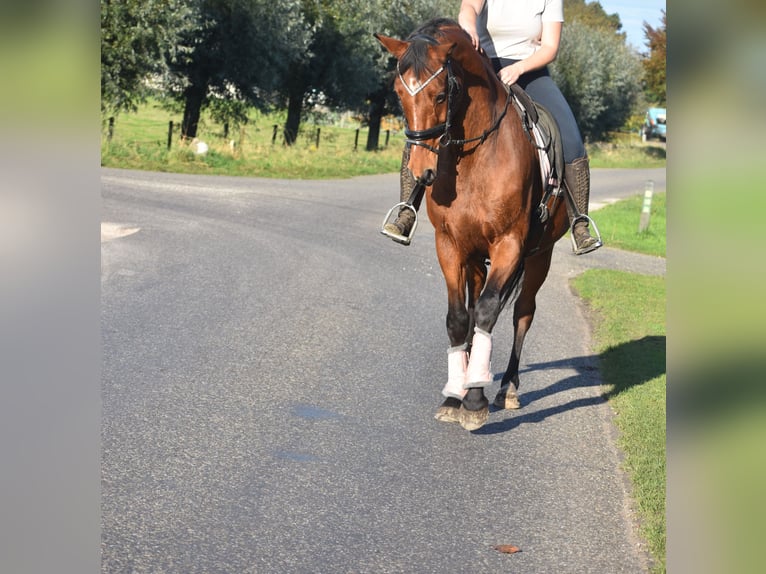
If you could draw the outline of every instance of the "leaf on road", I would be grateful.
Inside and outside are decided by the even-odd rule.
[[[516,553],[521,551],[521,549],[515,546],[511,545],[497,545],[492,548],[501,553],[512,554]]]

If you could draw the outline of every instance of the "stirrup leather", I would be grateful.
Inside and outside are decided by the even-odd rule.
[[[406,245],[410,244],[418,223],[418,216],[417,211],[413,205],[407,202],[400,202],[393,206],[387,213],[382,222],[380,232],[384,235],[399,243]],[[398,217],[400,208],[405,208],[411,210],[414,216],[414,221],[408,235],[392,232],[384,228],[392,219],[392,217],[395,211]]]

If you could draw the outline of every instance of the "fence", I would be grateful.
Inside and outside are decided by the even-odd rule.
[[[222,126],[200,123],[197,139],[218,147],[227,147],[231,150],[285,145],[286,139],[282,127],[277,124],[258,124],[252,123],[241,126],[236,137],[232,139],[228,124]],[[303,123],[292,147],[342,151],[366,149],[369,129],[360,127],[353,128],[332,126],[320,126]],[[180,134],[180,123],[170,120],[163,126],[162,122],[155,120],[142,121],[141,129],[136,129],[135,125],[127,124],[123,130],[119,124],[115,133],[115,118],[109,117],[106,135],[107,142],[117,141],[145,145],[165,145],[168,150],[181,141]],[[387,148],[400,134],[389,128],[381,130],[378,145],[379,149]]]

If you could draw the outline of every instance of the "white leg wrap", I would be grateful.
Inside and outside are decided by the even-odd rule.
[[[477,387],[485,387],[492,383],[493,377],[491,370],[491,353],[492,345],[491,334],[477,328],[474,333],[469,361],[464,388]]]
[[[466,349],[466,344],[461,346],[450,348],[448,355],[448,380],[441,393],[446,397],[453,397],[462,400],[466,392],[464,385],[466,378],[466,372],[468,364],[468,355]]]

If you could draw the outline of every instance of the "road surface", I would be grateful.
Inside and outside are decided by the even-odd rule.
[[[630,256],[606,248],[575,258],[564,240],[558,244],[552,272],[538,299],[538,314],[522,359],[521,411],[492,411],[487,426],[474,433],[433,419],[447,373],[446,293],[433,248],[433,231],[424,216],[411,247],[401,247],[377,233],[383,215],[398,197],[396,175],[371,176],[339,181],[298,181],[177,175],[102,169],[102,336],[103,340],[102,565],[103,572],[283,573],[643,572],[647,563],[635,527],[609,407],[599,397],[599,378],[583,311],[568,289],[568,279],[589,266],[616,267],[650,273],[664,273],[664,259]],[[641,193],[647,178],[664,191],[664,170],[594,170],[594,204]],[[511,312],[505,311],[494,332],[494,395],[510,352]],[[509,556],[491,548],[504,543],[522,550]]]

